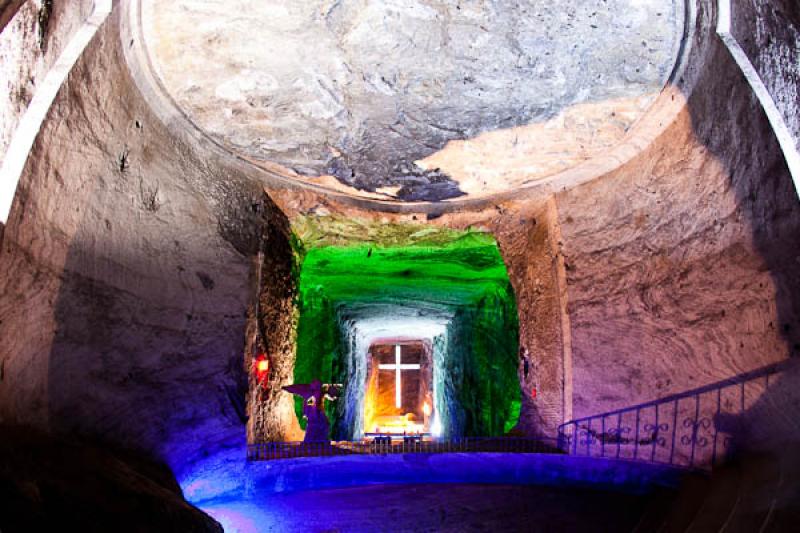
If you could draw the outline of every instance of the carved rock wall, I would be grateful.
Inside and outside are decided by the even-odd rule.
[[[117,12],[97,35],[58,97],[28,162],[0,251],[0,422],[23,422],[56,432],[78,433],[145,450],[168,461],[180,479],[186,465],[225,451],[240,465],[245,426],[243,346],[253,349],[252,264],[269,215],[262,188],[213,152],[200,153],[158,121],[128,75],[117,30]],[[778,146],[757,101],[722,45],[712,38],[687,108],[656,142],[619,170],[547,200],[530,196],[478,209],[396,215],[362,211],[303,190],[270,191],[283,211],[327,212],[392,220],[421,220],[456,228],[482,226],[496,236],[516,295],[520,321],[520,378],[523,394],[520,430],[551,433],[564,418],[589,414],[680,391],[788,357],[800,349],[800,257],[800,208]],[[264,282],[277,293],[261,292],[264,311],[289,310],[289,287],[265,276]],[[282,313],[268,341],[268,351],[284,351],[292,342]],[[265,269],[285,274],[284,245],[263,247]],[[201,485],[214,477],[206,470],[193,477]],[[277,373],[288,378],[288,358]]]
[[[793,0],[732,0],[732,32],[738,43],[742,47],[770,93],[794,138],[796,145],[800,151],[800,4]]]
[[[91,13],[94,4],[93,0],[57,0],[51,1],[29,0],[21,5],[5,27],[0,27],[0,159],[3,160],[12,136],[38,87],[73,35]],[[5,10],[13,11],[14,5],[0,5]]]
[[[184,467],[207,455],[231,448],[240,459],[245,438],[243,346],[247,308],[252,294],[249,282],[252,262],[266,215],[262,189],[207,155],[202,157],[174,136],[152,115],[130,77],[121,50],[117,12],[112,16],[87,49],[58,96],[29,159],[6,230],[0,257],[0,422],[22,422],[57,433],[79,434],[142,450],[168,462],[180,479]]]
[[[800,204],[778,145],[760,105],[722,43],[714,38],[687,108],[654,144],[618,171],[556,196],[567,277],[574,371],[574,408],[576,417],[631,405],[726,378],[800,353]]]

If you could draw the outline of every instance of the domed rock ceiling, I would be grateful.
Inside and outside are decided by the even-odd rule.
[[[683,31],[682,1],[635,0],[475,1],[451,0],[178,0],[171,2],[142,1],[142,24],[153,66],[167,93],[197,127],[236,154],[291,178],[366,196],[405,201],[431,201],[484,196],[525,186],[576,165],[617,144],[646,111],[670,75]]]

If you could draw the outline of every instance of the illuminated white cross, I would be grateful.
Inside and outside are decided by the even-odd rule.
[[[398,408],[402,407],[401,388],[401,370],[420,370],[420,364],[401,364],[401,345],[395,345],[395,364],[379,364],[379,369],[384,370],[395,370],[395,397],[396,407]]]

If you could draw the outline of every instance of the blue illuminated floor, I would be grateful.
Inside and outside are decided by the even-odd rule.
[[[222,524],[226,532],[331,532],[390,531],[394,532],[455,531],[608,532],[633,531],[647,502],[647,496],[596,491],[578,488],[464,484],[406,484],[402,485],[378,485],[265,495],[252,499],[208,501],[201,507]]]
[[[311,531],[546,531],[550,532],[593,531],[630,531],[638,519],[652,489],[676,487],[684,472],[667,467],[624,461],[553,454],[512,454],[490,453],[418,454],[308,458],[245,463],[237,450],[223,463],[216,457],[198,465],[180,481],[186,499],[213,516],[230,532]]]

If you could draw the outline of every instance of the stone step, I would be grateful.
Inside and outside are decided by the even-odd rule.
[[[771,507],[771,512],[765,519],[762,531],[766,533],[778,533],[795,530],[800,522],[800,452],[790,452],[782,456],[780,462],[780,477],[777,489],[777,494]],[[797,447],[790,447],[791,450]]]
[[[741,481],[741,471],[737,466],[731,465],[714,472],[708,494],[694,519],[687,529],[687,533],[702,533],[721,530],[728,520],[738,501]]]
[[[726,522],[719,530],[728,533],[746,533],[762,531],[765,523],[771,513],[780,483],[780,462],[773,457],[765,456],[761,457],[749,457],[741,463],[742,476],[739,486],[737,501]]]
[[[704,503],[710,484],[709,478],[701,474],[686,475],[676,495],[668,499],[655,498],[652,509],[648,509],[648,514],[644,517],[634,533],[684,533],[690,525]]]

